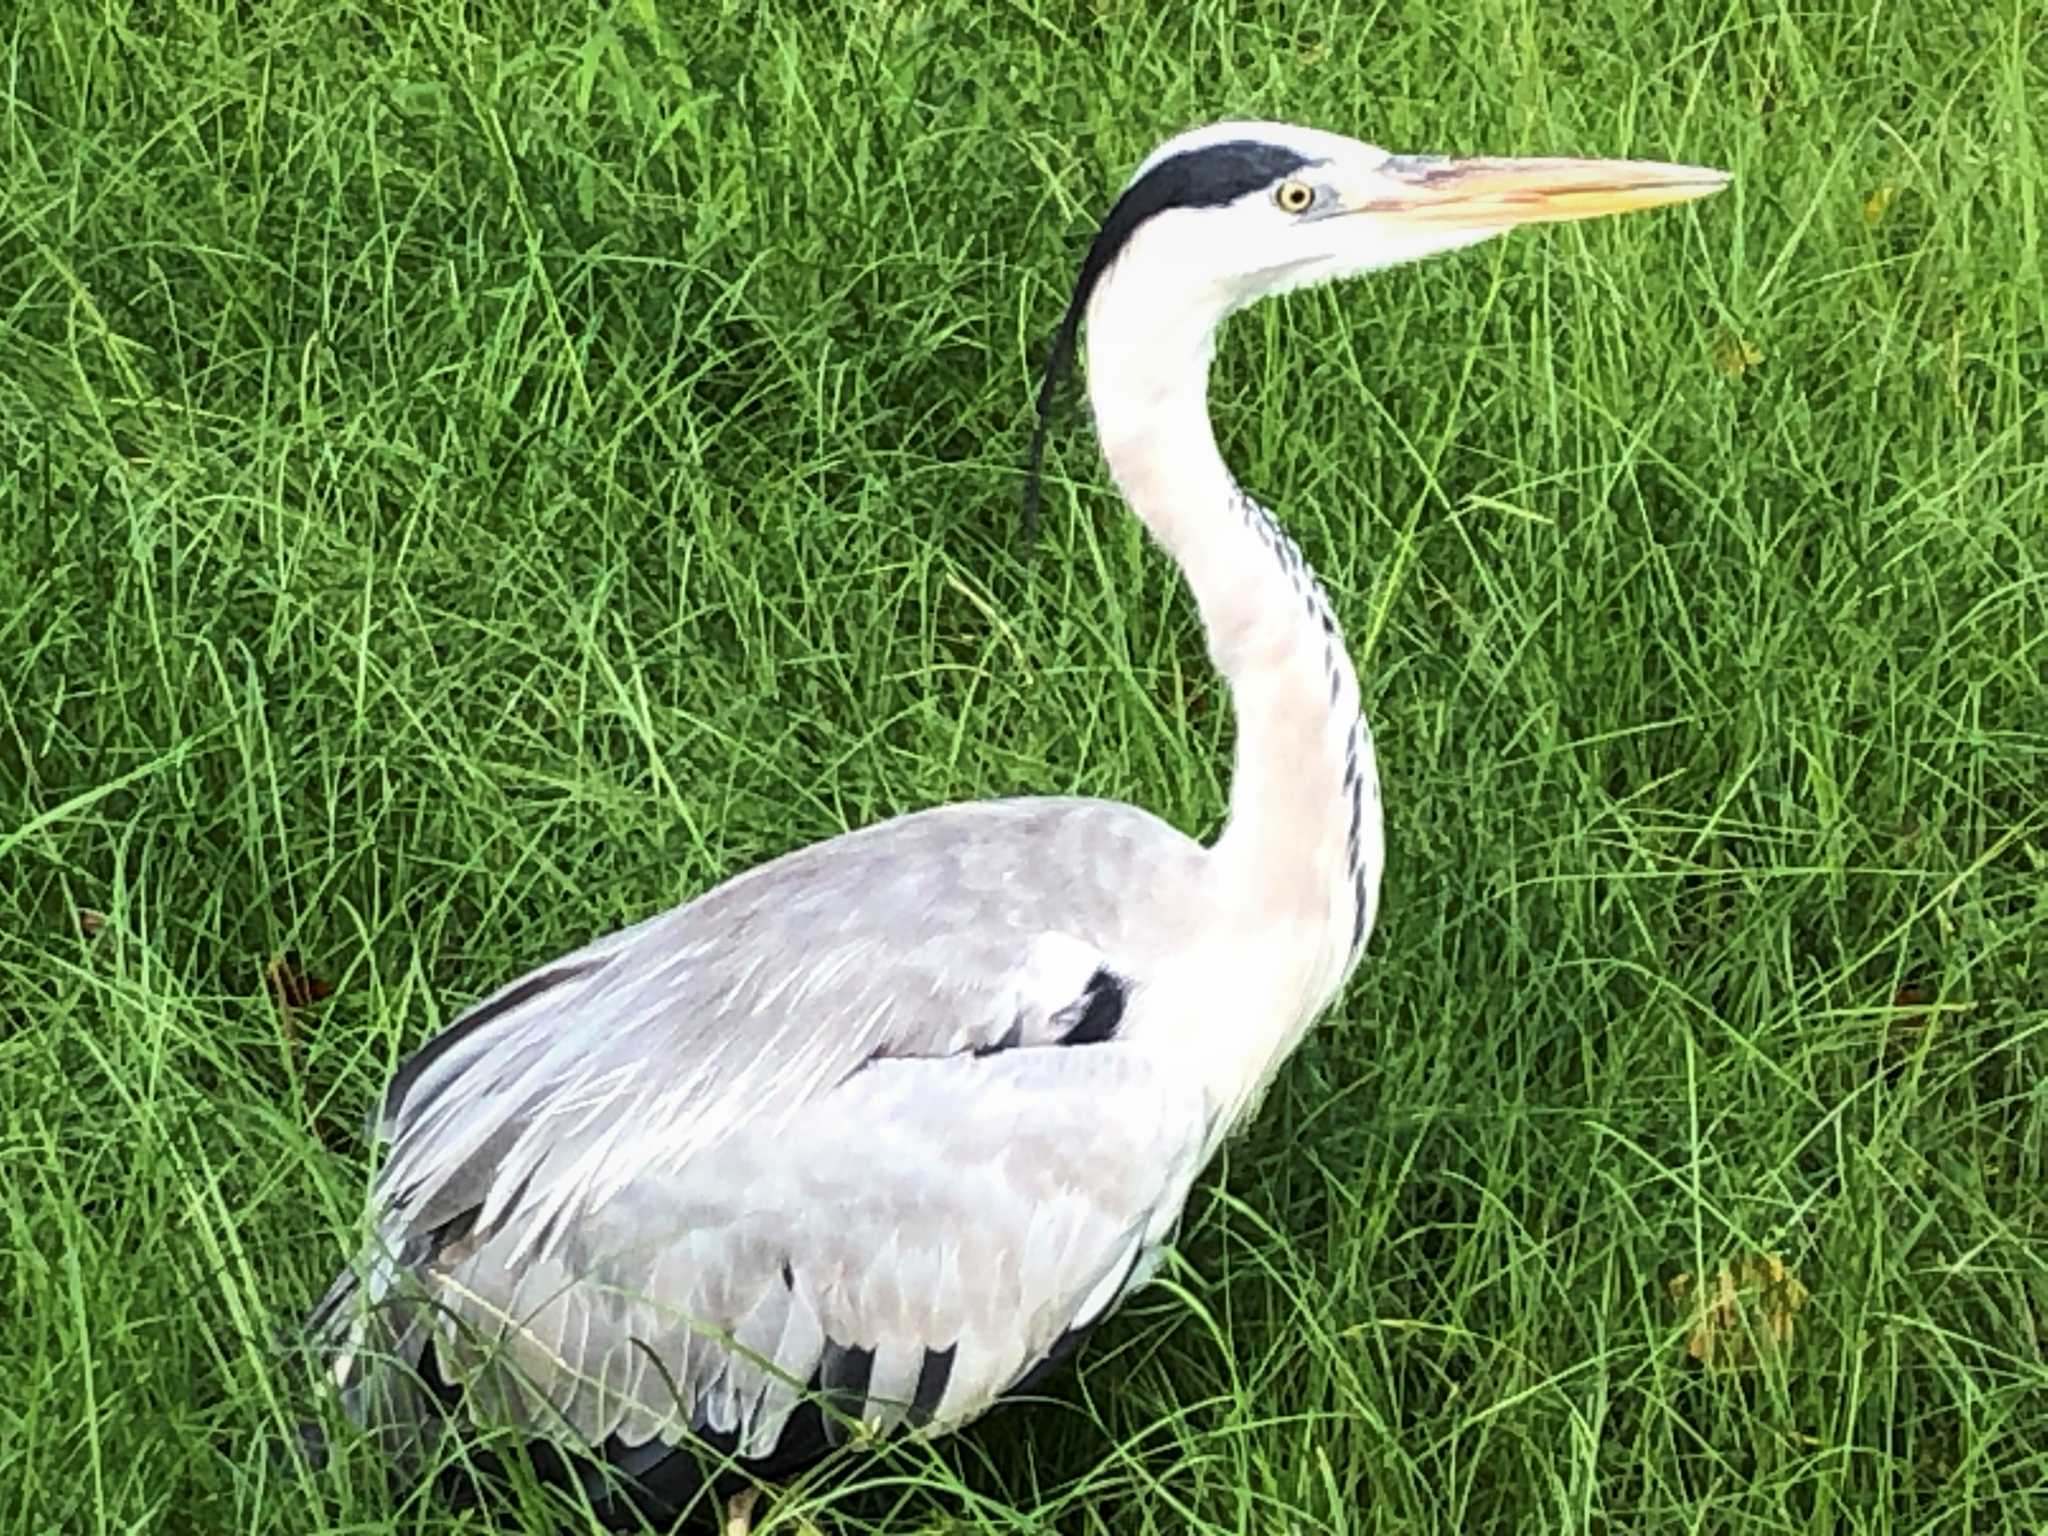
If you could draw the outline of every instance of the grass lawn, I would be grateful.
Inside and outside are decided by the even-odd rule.
[[[1220,822],[1231,725],[1184,593],[1118,505],[1071,402],[1035,562],[1013,544],[1033,374],[1092,222],[1154,141],[1218,115],[1284,116],[1418,151],[1635,155],[1726,165],[1737,184],[1700,206],[1536,233],[1253,312],[1225,338],[1214,401],[1226,453],[1303,541],[1348,628],[1382,755],[1391,857],[1382,921],[1356,983],[1197,1193],[1171,1280],[1131,1304],[1047,1399],[783,1500],[766,1531],[845,1533],[2016,1532],[2048,1530],[2048,135],[2048,29],[2021,0],[1377,5],[735,4],[24,0],[0,30],[0,1532],[428,1532],[460,1521],[353,1455],[307,1488],[279,1480],[260,1447],[312,1407],[274,1351],[352,1241],[370,1163],[361,1117],[393,1063],[464,1003],[557,952],[795,845],[935,801],[1031,791],[1126,797],[1203,836]],[[557,1529],[535,1495],[488,1529]],[[289,1009],[263,979],[286,951],[299,969]]]

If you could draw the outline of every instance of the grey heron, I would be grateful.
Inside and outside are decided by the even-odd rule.
[[[1189,586],[1237,722],[1227,821],[1207,846],[1132,805],[1075,798],[993,800],[921,810],[797,850],[513,980],[469,1009],[398,1068],[376,1114],[386,1153],[371,1194],[370,1238],[311,1317],[308,1330],[353,1417],[403,1441],[461,1424],[511,1429],[584,1487],[607,1521],[669,1517],[708,1493],[744,1533],[756,1493],[854,1437],[953,1431],[1037,1379],[1157,1269],[1196,1176],[1350,976],[1373,927],[1383,858],[1379,781],[1355,674],[1330,603],[1292,539],[1232,478],[1213,437],[1205,386],[1219,323],[1253,299],[1455,249],[1517,226],[1684,202],[1724,186],[1722,172],[1648,162],[1421,158],[1278,122],[1222,122],[1168,140],[1138,167],[1089,248],[1044,372],[1032,484],[1055,391],[1087,324],[1087,391],[1110,476]]]

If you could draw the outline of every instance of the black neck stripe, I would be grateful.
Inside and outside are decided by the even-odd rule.
[[[1037,420],[1027,459],[1024,516],[1025,543],[1028,548],[1035,530],[1042,462],[1057,390],[1073,365],[1081,320],[1096,286],[1139,228],[1154,216],[1176,208],[1220,207],[1275,183],[1312,162],[1295,150],[1269,143],[1245,140],[1226,142],[1184,152],[1165,159],[1128,187],[1107,215],[1084,260],[1045,365],[1037,400]]]

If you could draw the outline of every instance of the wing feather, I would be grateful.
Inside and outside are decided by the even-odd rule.
[[[663,1173],[598,1211],[582,1243],[596,1257],[587,1273],[563,1277],[555,1262],[525,1262],[510,1291],[526,1314],[516,1329],[466,1301],[493,1288],[518,1249],[508,1233],[478,1248],[437,1297],[469,1325],[444,1343],[447,1375],[468,1385],[492,1381],[491,1402],[520,1401],[495,1379],[516,1370],[580,1438],[681,1442],[690,1434],[736,1435],[743,1455],[767,1455],[801,1399],[800,1384],[816,1383],[837,1409],[885,1433],[912,1419],[932,1355],[950,1355],[920,1417],[948,1429],[987,1409],[1072,1329],[1095,1322],[1122,1293],[1141,1251],[1165,1241],[1199,1162],[1204,1110],[1131,1051],[1042,1048],[994,1057],[894,1062],[854,1079],[815,1108],[802,1127],[772,1141],[725,1143],[681,1173]],[[823,1153],[848,1136],[889,1150],[864,1184],[846,1179]],[[650,1294],[628,1292],[604,1278],[620,1256],[635,1253]],[[657,1360],[665,1372],[593,1370],[572,1357],[587,1361]],[[1021,1141],[1032,1155],[1031,1177],[1019,1181],[1011,1148]],[[1104,1104],[1146,1104],[1147,1114],[1103,1113]],[[530,1406],[518,1421],[541,1427]]]
[[[679,1167],[724,1137],[755,1128],[770,1134],[875,1056],[937,1056],[996,1046],[1050,1043],[1072,1028],[1097,972],[1156,964],[1184,930],[1173,894],[1191,890],[1201,848],[1146,812],[1109,802],[1021,799],[936,808],[812,846],[748,872],[679,908],[603,938],[482,1000],[400,1069],[386,1098],[382,1129],[391,1146],[377,1188],[390,1242],[474,1211],[484,1228],[499,1226],[517,1204],[536,1243],[566,1226],[648,1166]]]
[[[733,1435],[742,1456],[766,1456],[814,1384],[882,1430],[909,1421],[942,1429],[970,1420],[1149,1272],[1207,1143],[1209,1105],[1124,1039],[1152,975],[1187,932],[1175,900],[1196,888],[1200,847],[1142,811],[1099,801],[986,802],[917,814],[793,854],[547,966],[488,997],[402,1067],[386,1097],[381,1128],[391,1144],[376,1186],[377,1240],[315,1313],[343,1386],[375,1348],[414,1360],[427,1342],[477,1419],[637,1446],[694,1432]]]

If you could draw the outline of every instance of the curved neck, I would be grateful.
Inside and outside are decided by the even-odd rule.
[[[1325,595],[1293,542],[1236,484],[1217,449],[1207,409],[1207,382],[1215,325],[1194,306],[1149,301],[1141,278],[1114,273],[1089,309],[1089,390],[1105,459],[1132,509],[1180,566],[1198,607],[1213,662],[1228,685],[1237,727],[1228,821],[1213,850],[1213,869],[1224,910],[1261,931],[1271,924],[1301,938],[1310,1012],[1328,1002],[1349,972],[1371,927],[1382,860],[1377,770],[1352,665]]]

